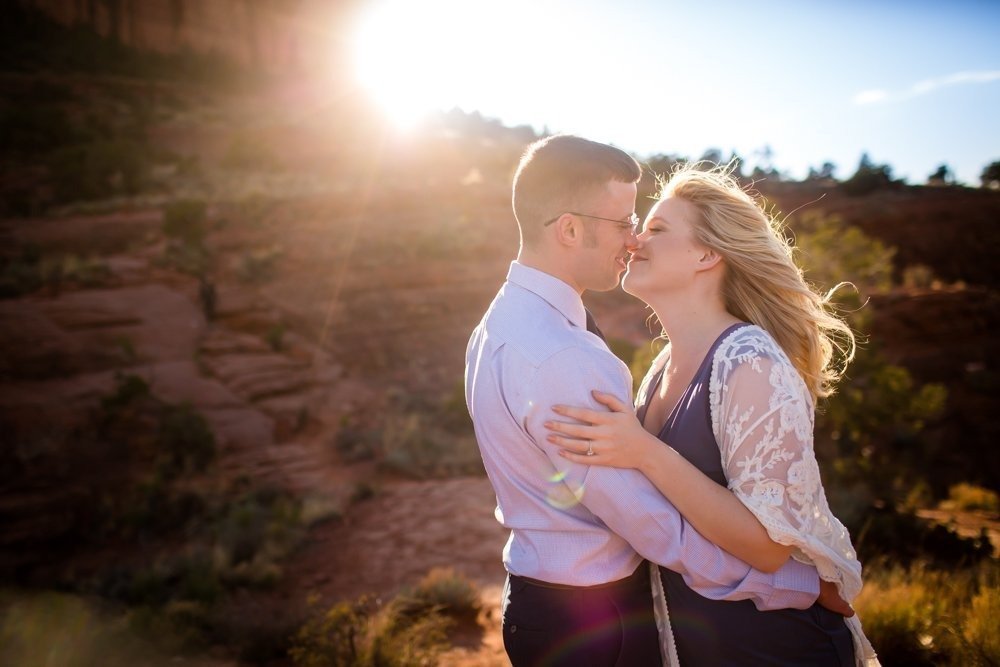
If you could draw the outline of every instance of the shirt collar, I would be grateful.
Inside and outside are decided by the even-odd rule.
[[[515,260],[511,264],[507,277],[507,281],[517,285],[539,296],[561,313],[573,324],[580,328],[586,328],[586,311],[580,296],[570,285],[552,275],[525,265]]]

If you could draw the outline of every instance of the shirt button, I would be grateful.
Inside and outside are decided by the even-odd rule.
[[[511,628],[511,634],[516,633],[517,629],[517,627],[516,625],[512,625]]]

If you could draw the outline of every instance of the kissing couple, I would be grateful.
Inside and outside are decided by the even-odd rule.
[[[465,395],[484,464],[497,498],[496,519],[511,532],[502,554],[507,575],[502,604],[503,645],[514,667],[746,666],[751,665],[870,667],[879,663],[850,604],[861,589],[861,568],[846,529],[829,509],[813,448],[815,401],[831,393],[844,368],[834,366],[834,350],[851,359],[855,340],[851,330],[805,282],[776,223],[726,169],[680,168],[662,183],[656,203],[642,222],[635,213],[640,164],[616,147],[561,134],[532,143],[522,157],[513,181],[513,209],[520,233],[520,248],[505,281],[469,340],[466,359]],[[668,343],[651,364],[633,402],[631,373],[609,348],[581,298],[585,290],[611,291],[620,281],[624,290],[650,305]]]

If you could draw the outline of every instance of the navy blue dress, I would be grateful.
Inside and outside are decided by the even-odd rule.
[[[805,610],[788,609],[762,612],[757,610],[752,601],[717,601],[703,597],[688,587],[680,575],[664,568],[660,569],[679,660],[682,667],[742,667],[754,665],[817,667],[822,666],[853,667],[855,663],[852,636],[842,617],[816,604]],[[712,346],[694,377],[667,418],[658,436],[719,485],[727,486],[719,449],[712,431],[709,398],[711,362],[717,347],[728,334],[744,324],[736,324],[726,330]],[[644,420],[650,398],[658,391],[663,374],[662,368],[652,379],[637,412],[640,422]]]

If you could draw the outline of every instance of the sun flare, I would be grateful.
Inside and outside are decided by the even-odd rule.
[[[544,34],[543,28],[554,24],[570,25],[565,8],[553,3],[532,4],[529,0],[510,0],[504,3],[494,3],[477,0],[433,0],[417,3],[400,0],[384,0],[370,6],[361,18],[354,34],[353,53],[356,76],[385,115],[399,128],[411,127],[432,110],[456,108],[500,113],[527,99],[543,100],[551,85],[539,70],[540,63],[549,68],[559,57],[552,52],[564,45],[568,33]]]
[[[378,106],[394,125],[400,128],[409,128],[434,107],[433,90],[438,80],[438,76],[429,76],[428,73],[437,71],[437,65],[442,56],[443,48],[436,40],[427,40],[424,31],[416,29],[423,19],[423,10],[414,3],[396,2],[383,2],[371,8],[363,19],[355,36],[354,49],[356,74]]]

